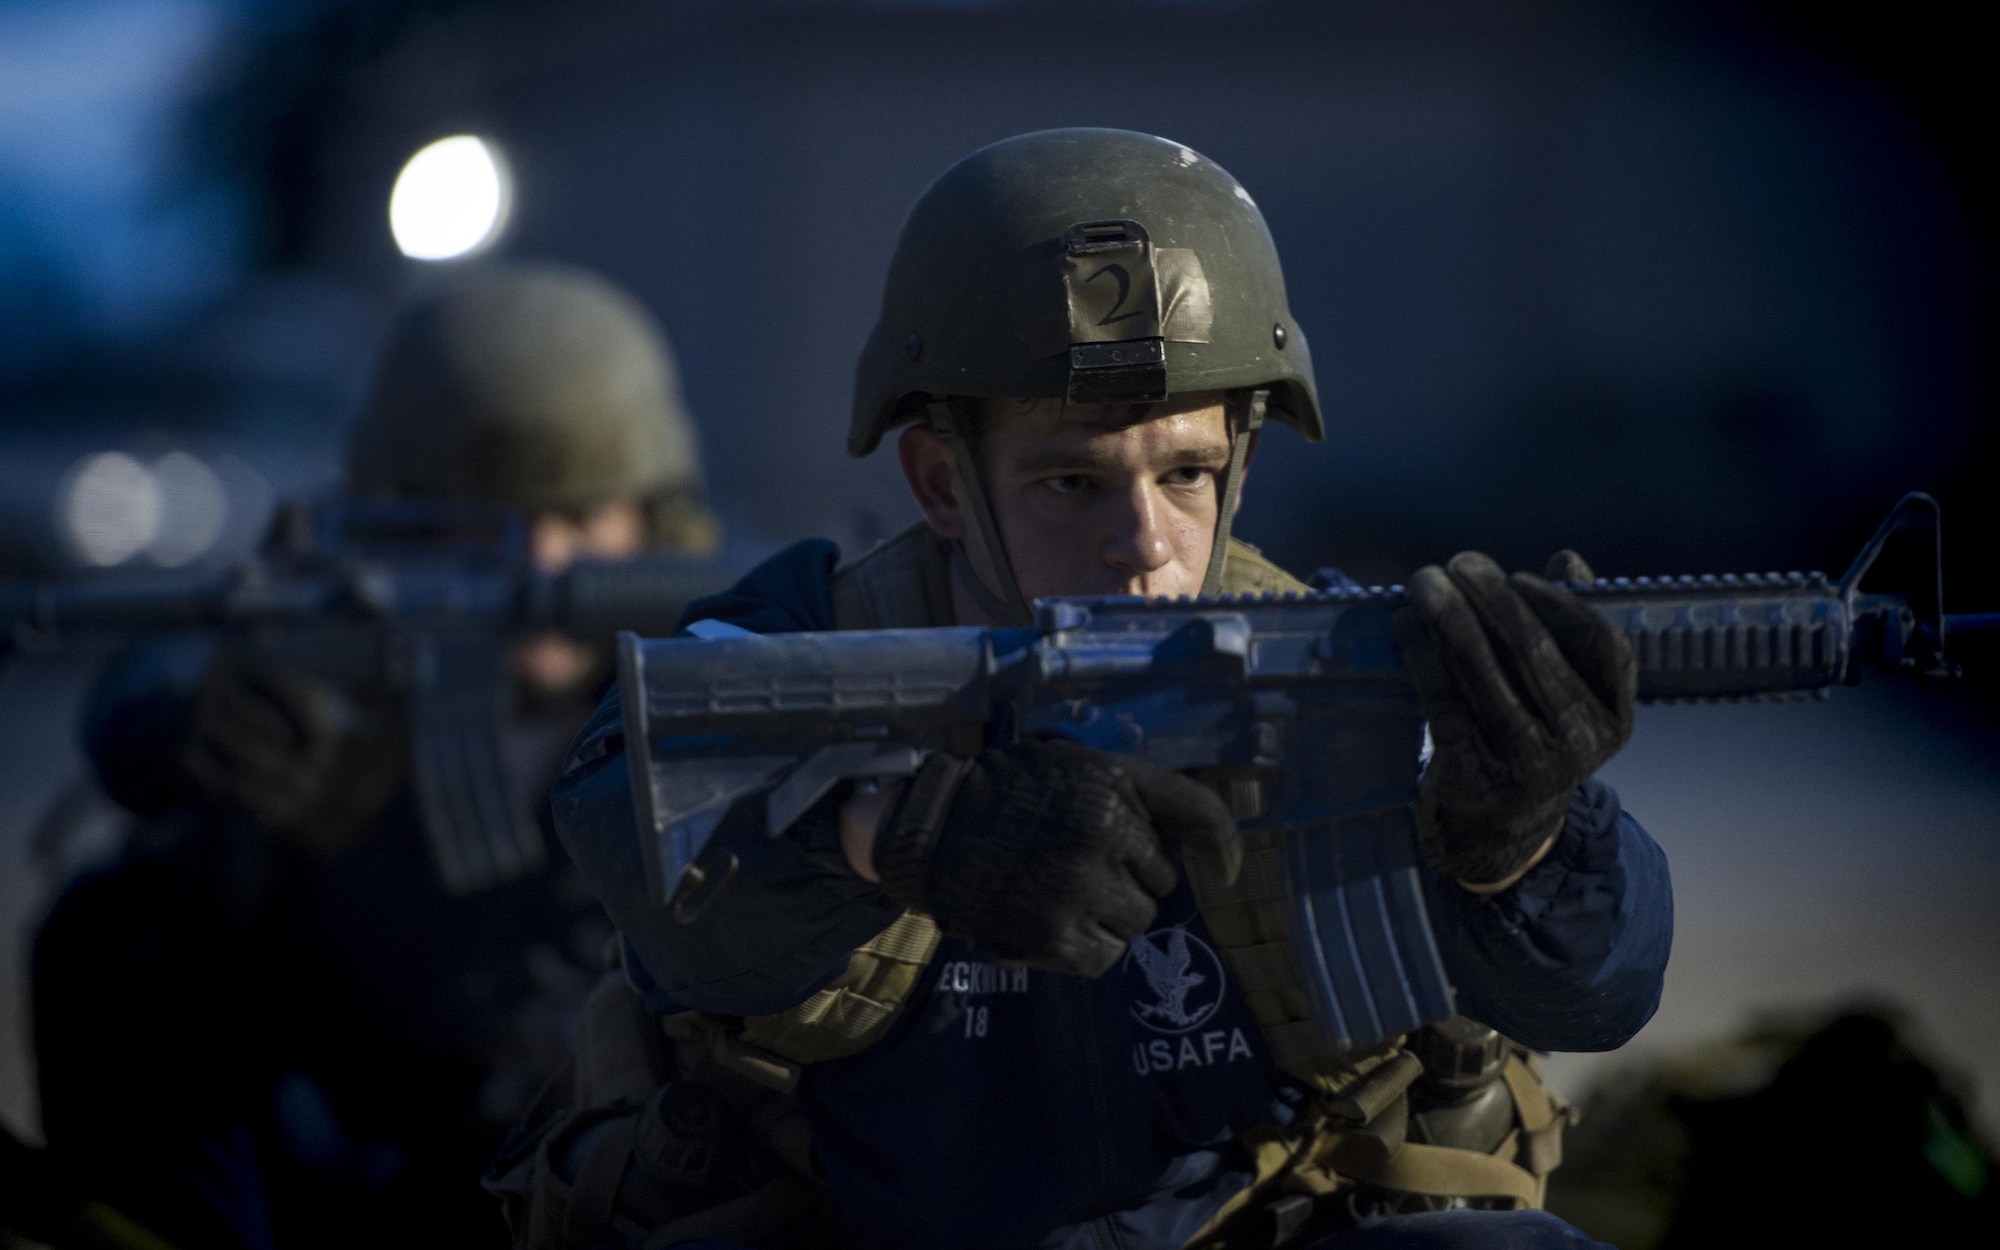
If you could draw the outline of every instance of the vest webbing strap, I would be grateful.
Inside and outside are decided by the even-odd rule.
[[[836,982],[785,1012],[744,1018],[740,1041],[794,1063],[813,1063],[857,1054],[883,1036],[913,992],[940,939],[940,931],[929,917],[907,911],[873,939],[852,953],[846,970]]]
[[[1546,1086],[1524,1060],[1517,1056],[1510,1055],[1503,1071],[1503,1077],[1515,1101],[1523,1129],[1530,1133],[1539,1132],[1555,1122],[1557,1114]]]
[[[1567,1114],[1532,1063],[1511,1054],[1502,1075],[1515,1105],[1522,1132],[1519,1161],[1537,1180],[1538,1190],[1535,1205],[1540,1205],[1540,1196],[1548,1175],[1562,1163],[1562,1133],[1568,1122]]]
[[[1522,1208],[1540,1205],[1542,1180],[1503,1156],[1406,1141],[1377,1173],[1365,1179],[1392,1189],[1427,1196],[1509,1199]],[[1502,1150],[1511,1154],[1515,1139],[1511,1133]]]

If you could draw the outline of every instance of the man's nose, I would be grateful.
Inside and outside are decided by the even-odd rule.
[[[1172,545],[1165,525],[1164,507],[1147,482],[1134,487],[1121,505],[1121,512],[1103,549],[1103,558],[1106,564],[1128,578],[1142,579],[1168,564],[1172,557]]]

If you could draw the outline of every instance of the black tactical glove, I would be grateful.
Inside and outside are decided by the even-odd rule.
[[[261,824],[280,831],[297,831],[325,795],[342,742],[340,697],[316,680],[274,664],[250,658],[223,656],[204,674],[193,698],[187,739],[180,758],[193,790],[208,801],[240,812]]]
[[[1109,970],[1157,915],[1157,900],[1173,892],[1178,878],[1167,852],[1170,846],[1207,859],[1232,882],[1242,861],[1238,829],[1215,793],[1188,778],[1139,760],[1107,754],[1065,740],[1031,740],[970,759],[939,753],[926,761],[883,826],[873,856],[884,887],[898,903],[927,912],[948,932],[966,936],[997,954],[1057,973],[1093,978]]]
[[[1574,788],[1622,747],[1632,734],[1636,668],[1628,641],[1570,592],[1525,572],[1508,576],[1484,554],[1465,551],[1445,565],[1420,568],[1409,583],[1410,606],[1397,613],[1394,635],[1414,678],[1435,749],[1420,786],[1420,833],[1425,852],[1440,874],[1470,884],[1500,882],[1520,871],[1562,824]],[[1579,556],[1566,550],[1551,559],[1547,572],[1555,580],[1580,581],[1591,575]]]

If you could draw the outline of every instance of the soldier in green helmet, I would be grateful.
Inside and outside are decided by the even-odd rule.
[[[183,1246],[347,1245],[380,1235],[466,1246],[504,1237],[476,1181],[501,1136],[567,1054],[579,1004],[596,977],[609,928],[570,870],[536,835],[529,853],[447,860],[429,836],[416,794],[407,717],[280,661],[202,636],[144,645],[106,671],[88,711],[87,739],[106,790],[149,822],[118,866],[80,881],[58,907],[37,942],[36,1027],[45,1127],[52,1146],[108,1181],[120,1204]],[[703,500],[698,444],[664,336],[637,300],[596,275],[555,265],[501,265],[464,271],[411,303],[393,324],[350,448],[346,483],[353,496],[408,501],[413,516],[452,502],[518,509],[532,561],[551,574],[578,560],[713,551],[720,531]],[[605,646],[549,633],[511,644],[515,712],[500,741],[508,793],[482,799],[544,829],[546,781],[608,679]]]
[[[1630,735],[1634,682],[1630,650],[1563,589],[1470,552],[1416,572],[1397,632],[1430,723],[1419,808],[1427,904],[1461,1015],[1366,1051],[1329,1051],[1288,955],[1281,888],[1268,835],[1240,829],[1217,793],[1183,775],[1058,739],[928,755],[908,781],[842,783],[780,838],[766,837],[760,803],[732,807],[695,864],[707,886],[665,908],[644,887],[623,721],[614,696],[585,730],[551,793],[559,834],[621,933],[622,968],[592,995],[573,1109],[541,1120],[495,1176],[522,1244],[1134,1247],[1590,1245],[1538,1207],[1568,1113],[1539,1079],[1533,1050],[1613,1048],[1634,1034],[1657,1005],[1671,933],[1670,888],[1661,851],[1592,774]],[[1036,597],[1081,594],[1192,595],[1305,589],[1229,531],[1262,426],[1278,420],[1317,442],[1324,430],[1306,338],[1291,315],[1273,241],[1248,191],[1189,147],[1140,133],[1077,129],[1021,135],[970,154],[931,185],[906,220],[858,372],[849,452],[868,455],[890,434],[923,522],[851,562],[825,542],[799,543],[688,613],[693,635],[1023,623]],[[1563,552],[1552,575],[1578,577],[1580,560]]]
[[[538,565],[553,573],[580,556],[615,559],[647,549],[704,556],[718,547],[721,530],[705,504],[697,432],[682,400],[674,359],[654,321],[632,296],[588,272],[545,265],[486,272],[411,305],[390,337],[372,396],[350,443],[346,484],[355,495],[492,502],[530,513],[530,542]],[[566,695],[596,671],[601,659],[551,637],[522,645],[516,667],[529,690]]]

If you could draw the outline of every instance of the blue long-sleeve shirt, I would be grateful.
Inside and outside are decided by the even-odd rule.
[[[1276,1071],[1184,884],[1162,903],[1156,925],[1119,967],[1092,982],[1006,965],[962,939],[945,940],[892,1034],[857,1057],[813,1066],[803,1085],[820,1155],[853,1233],[868,1244],[992,1246],[1090,1244],[1089,1225],[1109,1222],[1127,1245],[1177,1246],[1249,1178],[1226,1148],[1242,1129],[1288,1118],[1304,1095]],[[849,952],[887,925],[900,909],[845,866],[827,809],[783,839],[766,840],[753,811],[726,820],[714,836],[740,859],[734,880],[692,924],[675,922],[645,896],[615,694],[587,726],[552,794],[558,832],[626,938],[629,968],[654,1007],[742,1015],[784,1010],[839,975]],[[1538,1050],[1599,1050],[1621,1045],[1648,1020],[1658,1003],[1671,936],[1671,892],[1664,855],[1601,781],[1580,786],[1553,851],[1512,889],[1477,896],[1431,874],[1425,883],[1435,932],[1461,1011]],[[829,581],[838,551],[820,541],[793,546],[689,613],[765,633],[833,628]],[[1141,944],[1202,978],[1179,1002],[1166,1003],[1149,977]]]

